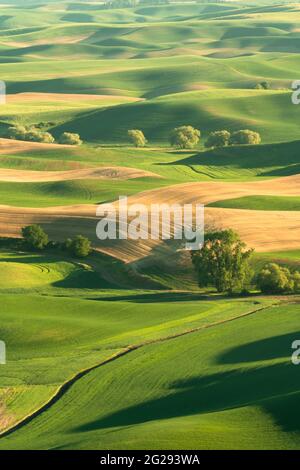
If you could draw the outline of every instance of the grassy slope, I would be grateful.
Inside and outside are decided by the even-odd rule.
[[[161,185],[168,184],[168,182],[163,180],[158,185],[155,179],[147,178],[124,181],[112,180],[101,181],[93,180],[83,180],[42,183],[10,183],[0,182],[0,196],[2,204],[23,207],[45,207],[71,205],[79,203],[94,204],[112,201],[118,199],[119,195],[132,195],[148,189],[153,189]]]
[[[250,128],[261,133],[263,142],[273,142],[293,140],[299,136],[296,124],[297,106],[292,106],[290,93],[283,91],[273,91],[263,92],[255,90],[216,90],[180,93],[146,101],[122,106],[118,108],[110,108],[94,112],[88,113],[54,129],[54,134],[70,129],[75,132],[80,132],[85,139],[90,141],[127,142],[128,121],[132,128],[140,127],[151,141],[161,143],[166,142],[172,129],[178,125],[190,124],[202,130],[205,136],[208,132],[218,129],[227,129],[231,131],[243,128]]]
[[[28,413],[37,408],[51,396],[59,385],[80,370],[98,363],[131,344],[162,337],[242,313],[256,305],[250,300],[237,301],[233,304],[227,301],[211,302],[199,301],[199,296],[187,295],[176,298],[169,295],[142,292],[138,294],[130,291],[99,291],[108,283],[102,280],[98,272],[87,266],[74,263],[70,260],[60,261],[61,257],[4,253],[1,257],[0,277],[2,289],[1,295],[2,315],[1,339],[7,343],[8,364],[0,370],[1,377],[0,398],[5,407],[4,417],[0,424],[1,429],[12,424]],[[143,316],[140,315],[141,302],[143,306]],[[133,284],[137,285],[133,278]]]
[[[152,141],[165,144],[170,128],[187,120],[206,132],[221,127],[258,129],[269,146],[231,148],[206,152],[170,153],[164,150],[107,149],[90,147],[0,157],[2,167],[48,170],[94,165],[121,165],[151,170],[164,176],[165,181],[100,182],[91,181],[54,184],[0,184],[1,203],[36,206],[104,200],[164,183],[203,180],[212,178],[234,180],[285,175],[299,173],[299,142],[275,143],[299,138],[297,107],[291,105],[287,89],[300,72],[299,35],[294,29],[299,17],[298,6],[248,7],[241,17],[238,5],[212,5],[173,5],[98,12],[93,5],[80,5],[81,10],[63,5],[58,12],[46,5],[32,10],[8,9],[1,19],[1,78],[6,80],[9,93],[24,91],[113,94],[143,97],[145,102],[126,104],[126,100],[101,103],[22,103],[1,108],[1,130],[12,122],[55,121],[54,133],[76,129],[85,139],[102,143],[125,142],[128,127],[142,127]],[[23,429],[0,442],[2,448],[134,448],[214,447],[299,448],[299,430],[297,408],[299,381],[289,361],[291,343],[298,334],[298,305],[285,305],[240,320],[179,339],[147,347],[89,374],[78,382],[53,408]],[[6,254],[0,258],[1,302],[1,339],[7,341],[9,364],[1,370],[0,400],[5,405],[0,426],[6,427],[41,405],[63,381],[82,368],[97,363],[125,346],[229,318],[272,302],[254,298],[239,300],[199,300],[199,294],[165,293],[99,290],[111,287],[96,269],[76,265],[70,260]],[[185,288],[190,273],[162,273],[150,267],[145,271],[151,279],[161,281],[166,287]],[[259,255],[258,265],[275,258],[284,264],[299,265],[299,252]],[[136,277],[131,278],[120,266],[107,261],[101,271],[116,270],[115,276],[137,286]],[[272,91],[257,91],[252,88],[264,78],[272,83]]]
[[[249,196],[240,198],[225,200],[227,201],[218,201],[208,205],[214,207],[221,207],[241,209],[263,210],[290,211],[300,211],[300,198],[296,197],[256,196]]]
[[[82,448],[106,449],[165,448],[283,448],[296,449],[299,445],[299,421],[295,406],[299,397],[299,377],[290,361],[290,345],[299,332],[297,305],[273,308],[239,320],[185,337],[146,347],[93,372],[77,382],[58,403],[30,424],[2,441],[1,448]]]
[[[260,130],[265,142],[297,139],[296,107],[290,105],[290,94],[280,88],[290,88],[291,82],[300,71],[298,54],[291,54],[298,48],[299,34],[293,27],[299,12],[299,8],[288,6],[273,10],[257,7],[249,8],[239,5],[170,5],[158,7],[140,7],[132,9],[100,11],[95,8],[80,13],[72,4],[66,11],[56,11],[46,7],[32,11],[34,17],[42,18],[41,24],[28,29],[25,12],[23,19],[20,11],[7,9],[9,18],[3,18],[2,51],[1,77],[6,80],[9,92],[32,91],[95,93],[131,95],[147,98],[148,102],[107,109],[87,112],[80,116],[70,110],[39,109],[41,119],[58,121],[54,132],[67,129],[76,129],[88,140],[110,142],[125,142],[127,127],[142,127],[154,142],[165,142],[171,127],[182,123],[189,116],[190,123],[202,128],[204,133],[224,126],[232,129],[245,126]],[[38,118],[27,107],[3,111],[3,120],[10,121],[19,118],[30,120]],[[271,82],[273,91],[254,91],[254,86],[264,78]],[[240,50],[247,44],[248,53],[241,56]],[[242,7],[245,16],[236,15]],[[284,21],[278,21],[278,15],[284,15]],[[11,19],[16,18],[14,26]]]
[[[126,181],[84,180],[42,183],[14,183],[0,182],[0,192],[2,204],[26,207],[43,207],[81,203],[96,203],[115,199],[120,195],[132,195],[144,190],[158,188],[169,184],[216,179],[232,181],[240,181],[254,179],[258,177],[271,177],[292,175],[299,172],[299,141],[287,143],[253,146],[231,147],[202,152],[193,151],[181,152],[161,150],[122,148],[111,149],[84,146],[80,148],[68,149],[58,149],[46,151],[42,154],[38,151],[30,153],[25,152],[10,156],[0,155],[0,167],[7,168],[41,170],[60,170],[76,168],[83,166],[126,166],[151,171],[162,176],[164,179],[143,178]],[[218,207],[230,207],[269,210],[297,210],[297,198],[273,198],[260,196],[214,203]]]

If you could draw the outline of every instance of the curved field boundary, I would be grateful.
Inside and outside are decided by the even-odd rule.
[[[54,182],[75,180],[88,179],[110,179],[124,180],[147,177],[158,178],[162,178],[161,176],[152,172],[128,167],[122,167],[116,166],[114,167],[105,167],[87,168],[74,170],[60,171],[34,171],[28,170],[0,169],[0,181],[5,182],[28,183]]]
[[[59,387],[56,393],[41,407],[10,428],[0,434],[0,438],[6,437],[28,424],[43,413],[49,409],[63,397],[73,385],[86,375],[92,371],[108,364],[146,346],[156,344],[175,339],[203,330],[222,325],[254,314],[268,309],[281,303],[279,301],[271,305],[260,307],[254,310],[249,311],[237,316],[209,324],[197,327],[178,333],[164,337],[147,341],[134,345],[130,345],[126,348],[118,352],[100,363],[83,370],[79,372]]]

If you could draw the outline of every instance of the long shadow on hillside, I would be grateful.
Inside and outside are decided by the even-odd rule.
[[[269,360],[287,357],[292,353],[291,345],[294,340],[300,337],[300,331],[282,335],[276,336],[247,344],[227,351],[221,355],[218,362],[224,364],[231,364],[236,362],[236,358],[239,357],[239,363],[253,362],[265,360]]]
[[[167,292],[162,292],[160,293],[156,293],[131,295],[111,296],[93,298],[89,298],[89,300],[112,301],[112,302],[127,301],[135,303],[159,303],[182,302],[190,302],[202,300],[212,300],[212,298],[203,294],[199,293],[189,293]],[[218,296],[218,299],[222,298]],[[223,298],[229,298],[224,296]]]
[[[272,415],[277,424],[286,432],[300,432],[300,410],[298,405],[300,397],[300,374],[291,363],[283,363],[267,366],[257,367],[257,363],[252,369],[237,369],[205,376],[196,376],[188,380],[181,381],[171,384],[169,396],[151,400],[126,408],[115,413],[88,423],[74,430],[78,432],[90,431],[112,427],[134,425],[161,419],[167,419],[216,412],[249,406],[259,406]],[[291,341],[300,336],[300,331],[292,334],[256,342],[250,345],[250,350],[244,349],[244,354],[249,353],[248,357],[241,357],[241,348],[235,348],[230,353],[232,362],[237,363],[247,360],[251,362],[254,358],[253,351],[256,344],[263,352],[260,356],[258,351],[256,357],[262,360],[276,356],[276,349],[280,343],[279,357],[289,356],[291,349]],[[228,361],[227,352],[219,358],[219,362]]]
[[[127,263],[108,255],[103,255],[98,255],[99,261],[97,264],[103,278],[109,277],[110,282],[122,288],[147,289],[157,290],[168,289],[168,283],[163,283],[151,270],[158,269],[157,260],[159,260],[160,273],[165,269],[167,274],[174,273],[174,262],[171,270],[170,265],[167,272],[166,261],[175,259],[176,255],[176,249],[182,245],[181,240],[166,240],[162,246],[153,247],[150,254],[144,256],[141,263],[136,262]],[[136,254],[139,241],[131,240],[118,240],[120,239],[102,241],[97,238],[96,231],[97,224],[99,220],[96,216],[84,215],[75,215],[67,216],[58,214],[50,217],[41,215],[35,219],[35,222],[41,225],[48,234],[51,240],[63,240],[68,237],[72,238],[79,234],[88,237],[91,241],[94,248],[98,248],[104,250],[117,250],[114,252],[130,256]],[[90,263],[89,258],[85,262]]]

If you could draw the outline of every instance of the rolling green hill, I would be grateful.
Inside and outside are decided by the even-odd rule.
[[[241,209],[267,210],[286,211],[300,211],[300,198],[296,197],[256,196],[249,196],[240,198],[225,200],[227,201],[220,201],[213,203],[209,204],[209,206],[214,207],[221,207]]]
[[[215,90],[180,93],[132,104],[108,108],[98,111],[93,111],[70,121],[54,129],[54,134],[70,129],[71,131],[78,132],[88,141],[94,141],[123,142],[127,140],[127,133],[129,122],[132,128],[141,127],[152,142],[163,143],[167,141],[171,130],[175,127],[186,124],[190,124],[203,131],[204,135],[211,131],[225,128],[231,131],[247,128],[260,132],[264,142],[290,141],[299,137],[297,121],[298,113],[298,108],[290,103],[290,93],[279,91],[264,92],[253,90]],[[288,115],[285,109],[289,109]]]
[[[122,8],[89,1],[0,0],[0,77],[7,86],[7,102],[0,105],[0,339],[7,345],[7,364],[0,367],[0,449],[299,449],[300,431],[298,412],[300,377],[291,361],[291,343],[299,337],[299,295],[262,296],[254,285],[239,298],[218,294],[214,288],[199,289],[189,252],[182,250],[180,244],[137,242],[98,243],[98,249],[84,259],[73,259],[61,246],[51,245],[43,252],[26,252],[23,244],[6,236],[18,236],[24,223],[40,222],[54,239],[63,240],[80,232],[95,238],[94,207],[78,206],[115,200],[121,195],[137,195],[141,201],[188,202],[205,197],[215,207],[206,210],[216,227],[229,220],[238,231],[241,226],[259,252],[250,261],[255,274],[267,263],[272,262],[300,271],[298,176],[277,183],[271,179],[300,174],[299,106],[291,104],[291,83],[300,77],[300,6],[296,3],[275,4],[271,0],[244,2],[178,2],[155,5],[152,1],[140,0],[135,7]],[[10,125],[37,126],[58,138],[62,132],[78,132],[83,142],[82,146],[45,145],[5,139]],[[251,129],[260,133],[262,144],[206,149],[204,143],[210,131]],[[201,142],[192,150],[170,149],[169,136],[173,127],[190,124],[201,130]],[[146,148],[134,148],[128,137],[128,129],[141,129],[148,140]],[[284,248],[272,245],[277,229],[284,231],[287,222],[289,229]]]
[[[249,449],[284,448],[295,449],[299,446],[298,417],[294,410],[299,395],[299,377],[290,361],[290,344],[298,333],[297,305],[271,308],[232,322],[213,326],[205,330],[176,339],[169,339],[160,344],[146,346],[89,373],[74,383],[53,406],[41,414],[30,423],[1,441],[0,448],[39,448],[120,449],[147,449],[150,441],[153,449],[184,448],[190,449],[229,448]]]

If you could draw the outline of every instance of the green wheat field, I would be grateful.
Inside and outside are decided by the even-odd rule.
[[[0,366],[0,450],[112,449],[300,449],[300,368],[291,363],[292,342],[300,339],[300,295],[263,295],[256,290],[231,297],[209,288],[199,289],[189,254],[174,243],[135,242],[123,240],[107,243],[96,240],[96,204],[117,200],[121,194],[136,202],[204,202],[208,218],[225,227],[234,228],[255,252],[251,263],[255,273],[269,262],[300,271],[300,106],[292,104],[292,82],[300,78],[300,4],[268,1],[125,1],[105,3],[94,0],[29,1],[5,0],[0,1],[0,78],[6,85],[6,103],[0,104],[0,340],[6,342],[7,363]],[[82,261],[61,250],[28,251],[18,246],[22,226],[39,223],[55,242],[79,234],[90,237],[94,252]],[[204,144],[210,131],[249,129],[260,133],[261,144],[207,149]],[[173,128],[187,124],[201,130],[201,139],[195,148],[182,150],[170,147],[169,136]],[[36,127],[52,134],[57,143],[32,142],[7,138],[11,126]],[[144,148],[135,148],[128,139],[128,129],[141,129],[149,142]],[[63,132],[79,133],[83,145],[62,145],[57,142]],[[267,82],[266,88],[257,85]]]

